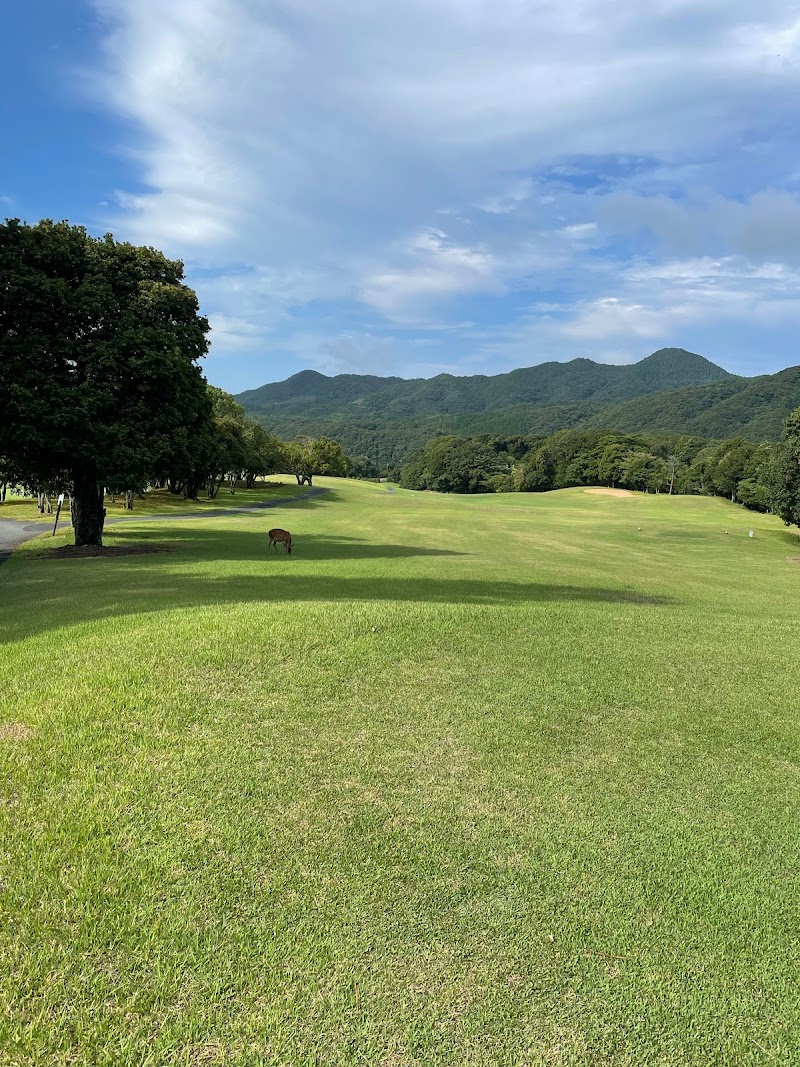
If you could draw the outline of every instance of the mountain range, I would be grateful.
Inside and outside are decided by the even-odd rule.
[[[365,454],[382,463],[399,462],[437,433],[547,434],[563,428],[601,427],[626,432],[676,432],[711,438],[742,436],[755,441],[778,439],[786,415],[800,404],[800,367],[792,367],[778,373],[751,378],[735,376],[700,355],[681,349],[665,348],[636,363],[622,366],[595,363],[588,359],[546,363],[497,375],[453,376],[446,373],[427,380],[347,374],[330,377],[309,369],[280,382],[240,393],[236,398],[250,414],[283,439],[302,433],[335,437],[350,455]]]

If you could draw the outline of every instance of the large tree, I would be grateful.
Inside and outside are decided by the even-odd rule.
[[[344,477],[348,472],[348,460],[339,444],[327,437],[322,437],[316,440],[308,437],[299,437],[284,446],[284,456],[290,473],[294,474],[298,485],[307,484],[311,487],[313,476],[317,474]]]
[[[0,224],[0,449],[18,480],[32,487],[66,475],[73,495],[73,518],[76,545],[102,545],[104,484],[142,484],[155,472],[188,462],[196,437],[206,431],[211,409],[198,361],[206,353],[208,321],[199,315],[196,294],[183,282],[183,265],[155,250],[118,242],[110,235],[93,239],[82,227],[46,220],[30,226],[15,219]]]
[[[782,440],[774,452],[770,481],[771,501],[776,511],[787,524],[800,526],[800,408],[796,408],[786,420]]]

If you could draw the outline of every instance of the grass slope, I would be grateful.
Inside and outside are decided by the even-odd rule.
[[[800,1057],[798,974],[798,602],[800,541],[776,522],[718,500],[640,496],[618,499],[581,492],[457,499],[334,481],[330,495],[260,515],[111,528],[108,543],[169,542],[169,555],[48,562],[34,540],[0,569],[0,751],[2,842],[0,954],[0,1060],[12,1065],[247,1065],[790,1064]],[[267,556],[265,529],[276,522],[294,532],[296,554]]]

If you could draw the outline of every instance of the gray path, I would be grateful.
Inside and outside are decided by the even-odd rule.
[[[46,524],[33,522],[25,523],[17,520],[5,519],[0,519],[0,565],[9,558],[14,548],[18,545],[44,532],[47,528]]]
[[[128,516],[106,519],[106,526],[127,522],[166,521],[211,518],[240,515],[276,507],[289,505],[327,493],[330,489],[321,487],[314,487],[297,496],[277,499],[235,507],[197,512],[138,515],[134,513]],[[0,518],[0,565],[7,560],[16,546],[53,528],[42,522],[24,522],[17,520]],[[64,522],[69,523],[69,514],[62,511],[62,516],[59,522],[59,529],[63,528]]]

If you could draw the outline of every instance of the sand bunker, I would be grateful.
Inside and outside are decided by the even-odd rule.
[[[630,497],[634,495],[632,492],[624,489],[611,488],[605,487],[594,487],[585,489],[584,490],[585,494],[604,495],[616,497]]]

